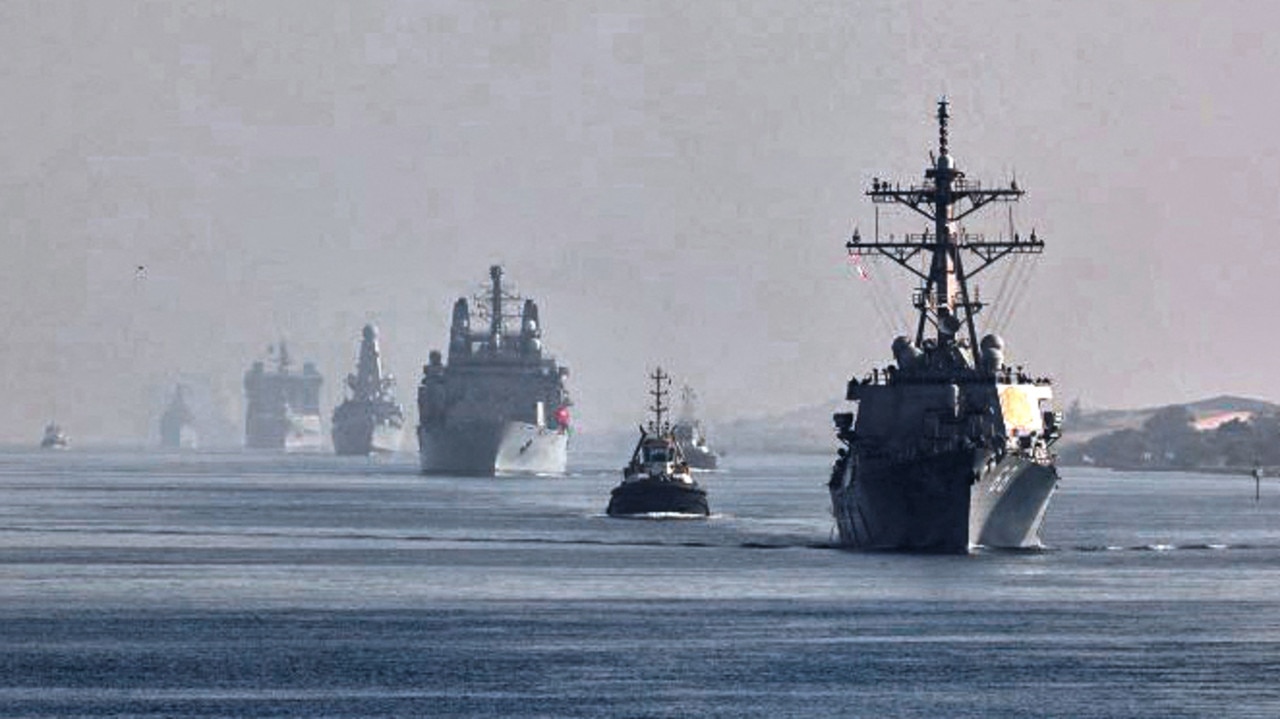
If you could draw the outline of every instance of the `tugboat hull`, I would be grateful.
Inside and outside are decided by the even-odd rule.
[[[567,433],[523,422],[498,422],[476,421],[455,424],[447,427],[419,428],[420,459],[422,472],[428,474],[454,474],[486,476],[532,474],[564,474],[567,463]]]
[[[847,461],[830,494],[842,544],[851,548],[881,550],[902,550],[965,554],[973,545],[997,548],[1034,548],[1042,546],[1039,536],[1045,513],[1059,476],[1051,464],[1036,462],[1022,455],[1010,454],[998,461],[990,461],[988,452],[981,450],[957,450],[910,461],[897,462],[862,459],[859,467]]]
[[[675,481],[647,479],[628,482],[613,489],[607,511],[609,516],[630,516],[650,514],[681,514],[701,516],[709,515],[706,492],[699,487]]]

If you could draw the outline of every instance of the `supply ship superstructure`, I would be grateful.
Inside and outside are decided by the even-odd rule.
[[[570,398],[565,384],[570,370],[545,353],[537,303],[505,291],[502,266],[490,267],[490,284],[485,295],[473,299],[479,327],[472,329],[472,307],[467,298],[458,298],[453,307],[447,365],[438,351],[431,351],[418,391],[420,460],[423,473],[480,475],[533,474],[562,474],[566,470]]]
[[[383,371],[377,328],[370,324],[363,327],[356,372],[348,375],[346,382],[350,395],[334,410],[332,418],[332,436],[335,452],[340,455],[365,455],[376,452],[388,453],[399,450],[403,434],[404,420],[403,408],[396,402],[393,391],[394,379]]]
[[[244,382],[247,403],[246,412],[245,447],[259,449],[283,449],[289,451],[319,451],[323,443],[319,402],[319,394],[323,379],[313,363],[305,362],[300,373],[292,371],[292,362],[286,344],[282,341],[277,348],[273,347],[268,350],[268,360],[274,360],[275,368],[269,371],[264,361],[256,361],[245,375]]]
[[[899,336],[892,345],[895,364],[848,383],[846,398],[857,403],[857,412],[834,415],[840,448],[829,485],[840,541],[850,547],[963,553],[973,546],[1020,548],[1040,546],[1040,528],[1058,479],[1051,447],[1060,434],[1061,415],[1053,409],[1051,384],[1005,364],[1003,339],[991,333],[979,341],[974,318],[984,307],[969,281],[1000,260],[1019,254],[1041,254],[1045,243],[1035,234],[992,240],[966,232],[961,223],[989,204],[1016,201],[1024,194],[1014,181],[1008,187],[986,188],[957,169],[948,147],[948,103],[938,103],[939,146],[921,184],[906,187],[875,179],[866,194],[874,202],[900,205],[930,221],[925,232],[881,239],[863,240],[856,230],[846,247],[855,260],[864,255],[885,256],[920,279],[912,300],[917,313],[915,337]]]

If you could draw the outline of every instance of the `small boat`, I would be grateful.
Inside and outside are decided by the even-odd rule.
[[[655,388],[649,391],[654,398],[653,412],[654,418],[647,427],[640,426],[640,436],[629,463],[623,470],[623,482],[612,490],[607,515],[617,517],[652,516],[693,516],[704,517],[709,515],[706,491],[693,478],[688,464],[668,422],[664,422],[665,407],[663,401],[670,378],[659,367],[651,377]]]
[[[709,446],[703,426],[696,413],[696,393],[686,384],[682,389],[682,410],[673,426],[673,434],[682,452],[690,467],[695,470],[716,470],[718,463],[718,453]]]
[[[65,432],[54,422],[49,422],[45,427],[43,436],[40,446],[43,449],[65,449],[69,446],[69,441]]]

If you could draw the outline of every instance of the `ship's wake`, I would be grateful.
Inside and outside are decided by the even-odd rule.
[[[90,534],[126,537],[183,537],[221,541],[230,538],[312,541],[401,542],[410,544],[471,545],[518,545],[707,548],[842,550],[854,553],[897,554],[892,552],[851,549],[831,540],[817,540],[802,535],[766,536],[723,535],[702,538],[562,536],[533,536],[516,533],[484,536],[388,532],[315,531],[159,527],[155,528],[56,527],[18,526],[3,527],[0,533],[67,535]],[[1161,553],[1255,551],[1280,551],[1280,543],[1228,542],[1210,542],[1183,543],[1103,544],[1051,545],[1027,548],[972,547],[969,556],[995,556],[1122,553]],[[728,515],[713,514],[709,516],[674,513],[651,513],[624,519],[647,519],[663,521],[711,520],[722,519]],[[131,546],[132,551],[147,547]],[[614,519],[602,514],[593,516]]]

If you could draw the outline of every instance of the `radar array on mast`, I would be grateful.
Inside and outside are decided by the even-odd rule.
[[[880,238],[877,222],[877,237],[865,242],[856,228],[846,247],[851,256],[880,255],[889,258],[920,279],[924,285],[913,295],[913,304],[919,313],[916,344],[923,342],[926,323],[935,327],[941,339],[950,338],[964,325],[972,347],[977,347],[977,333],[972,319],[985,305],[969,292],[968,280],[999,260],[1012,254],[1040,254],[1045,244],[1034,232],[1026,239],[1016,234],[1007,239],[989,240],[982,235],[967,233],[956,224],[991,203],[1018,201],[1025,193],[1013,180],[1008,187],[986,188],[957,169],[949,153],[948,132],[948,101],[944,98],[938,102],[937,118],[939,129],[938,155],[925,173],[925,182],[907,187],[874,178],[866,194],[875,204],[893,204],[905,206],[932,222],[932,230],[906,235],[900,240]],[[928,272],[917,269],[912,262],[919,256],[930,258]],[[966,271],[963,250],[978,258],[975,268]]]

